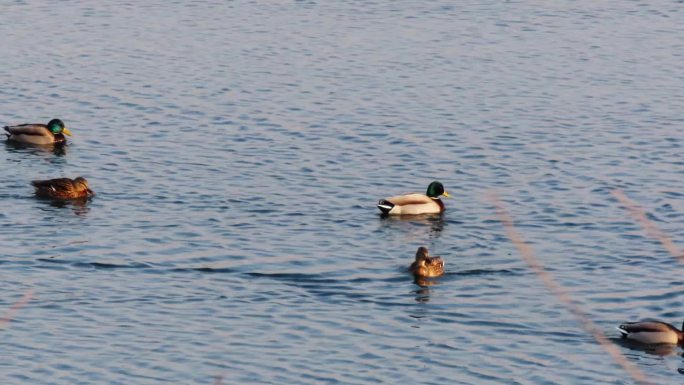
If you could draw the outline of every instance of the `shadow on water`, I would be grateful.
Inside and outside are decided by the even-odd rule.
[[[31,154],[40,156],[53,155],[58,157],[62,157],[66,155],[67,144],[63,143],[58,144],[38,145],[27,144],[6,140],[5,145],[8,152],[12,153],[27,154]]]
[[[445,272],[442,276],[430,278],[422,277],[414,277],[413,283],[420,287],[412,292],[415,294],[415,301],[421,303],[429,302],[432,290],[431,287],[440,285],[458,277],[475,276],[489,275],[491,274],[514,275],[517,273],[512,270],[504,269],[494,270],[496,269],[474,269],[470,270],[466,270],[454,272]]]
[[[153,265],[146,263],[117,264],[112,263],[92,262],[77,262],[54,258],[56,257],[50,257],[46,258],[38,258],[37,261],[46,263],[61,267],[66,266],[78,268],[97,269],[105,269],[103,270],[112,269],[154,269]]]

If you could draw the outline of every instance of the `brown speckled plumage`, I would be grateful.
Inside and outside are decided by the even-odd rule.
[[[412,274],[417,277],[436,277],[441,276],[444,272],[444,262],[442,258],[438,256],[433,257],[429,256],[428,249],[424,247],[420,247],[416,253],[415,261],[411,265],[409,269]]]
[[[67,199],[71,199],[82,198],[94,195],[93,191],[89,188],[88,183],[85,178],[79,177],[72,179],[67,178],[61,178],[46,180],[37,180],[30,183],[35,187],[35,192],[37,196],[45,198],[58,199],[62,200]]]

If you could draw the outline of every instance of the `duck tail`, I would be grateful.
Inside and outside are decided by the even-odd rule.
[[[392,203],[388,201],[383,199],[378,202],[377,207],[381,210],[383,214],[388,214],[392,209],[395,205]]]
[[[621,326],[617,326],[616,329],[620,332],[622,337],[625,337],[630,333],[624,329],[622,324]]]

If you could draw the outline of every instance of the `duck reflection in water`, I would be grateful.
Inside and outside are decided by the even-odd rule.
[[[80,198],[68,200],[57,200],[45,198],[39,198],[39,200],[47,202],[50,206],[56,208],[60,209],[71,208],[74,213],[78,216],[84,216],[88,214],[90,210],[89,204],[91,200],[91,197],[83,197],[85,198]]]
[[[58,157],[62,157],[66,155],[67,143],[59,143],[40,145],[34,145],[8,140],[4,142],[9,153],[17,153],[39,155],[45,156],[46,155],[53,155]]]
[[[611,338],[611,341],[618,345],[631,350],[638,351],[657,356],[667,356],[672,355],[677,353],[677,345],[671,344],[646,344],[631,340],[623,338]]]
[[[422,287],[412,292],[415,294],[415,301],[419,303],[426,303],[430,301],[431,288],[427,287],[427,286],[435,284],[433,283],[435,282],[431,282],[426,286],[418,282],[418,278],[417,280],[413,282]]]
[[[444,214],[438,214],[402,215],[404,216],[383,214],[379,216],[381,225],[394,229],[398,228],[411,233],[412,235],[423,239],[423,234],[427,233],[429,239],[438,239],[445,227]]]
[[[68,201],[53,201],[50,203],[52,207],[63,208],[70,207],[75,214],[79,216],[84,216],[88,214],[90,210],[90,206],[89,208],[88,205],[91,199],[89,198],[81,198]]]

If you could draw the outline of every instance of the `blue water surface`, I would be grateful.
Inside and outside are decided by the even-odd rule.
[[[14,1],[0,5],[0,121],[3,125],[63,119],[74,134],[63,151],[0,144],[0,232],[0,316],[13,318],[2,327],[1,384],[630,384],[634,381],[595,341],[525,263],[506,235],[490,197],[497,193],[540,261],[604,333],[619,343],[614,325],[650,316],[680,325],[684,318],[682,266],[632,218],[610,192],[618,188],[645,208],[649,218],[679,246],[684,245],[684,91],[684,10],[680,2],[369,1],[217,1],[149,2]],[[443,217],[380,218],[376,199],[425,188],[431,180],[440,180],[452,195]],[[619,345],[626,358],[656,384],[681,384],[682,349],[652,351]],[[97,194],[89,203],[54,204],[32,197],[31,179],[85,176]],[[417,286],[405,270],[420,245],[445,258],[447,274],[430,286]]]

